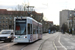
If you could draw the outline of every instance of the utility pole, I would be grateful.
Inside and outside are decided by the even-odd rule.
[[[34,6],[30,6],[29,5],[27,7],[28,8],[28,16],[34,16],[31,14],[33,10]],[[32,9],[32,10],[31,9]],[[30,10],[31,10],[31,11]]]

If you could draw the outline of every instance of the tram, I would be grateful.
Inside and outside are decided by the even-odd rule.
[[[39,39],[42,39],[42,24],[33,19],[34,18],[28,17],[14,17],[14,30],[15,34],[14,35],[15,37],[13,41],[16,43],[31,43]]]

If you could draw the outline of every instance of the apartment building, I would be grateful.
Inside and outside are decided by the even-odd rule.
[[[60,11],[60,26],[61,28],[64,22],[68,27],[68,28],[72,28],[72,25],[75,25],[75,19],[74,21],[75,15],[75,10],[64,10]]]

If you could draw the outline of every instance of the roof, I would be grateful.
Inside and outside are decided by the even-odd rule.
[[[19,14],[19,13],[24,15],[25,12],[27,15],[28,12],[34,14],[39,15],[43,15],[43,13],[38,13],[34,11],[8,11],[5,9],[0,9],[0,14],[4,14],[3,15],[5,14],[10,15]]]
[[[53,23],[53,21],[44,21],[48,23]]]

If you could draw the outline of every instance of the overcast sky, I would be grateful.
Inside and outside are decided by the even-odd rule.
[[[59,11],[64,10],[62,9],[66,9],[73,10],[75,7],[75,1],[73,0],[0,0],[0,8],[14,9],[16,6],[17,5],[19,4],[22,5],[22,3],[28,3],[28,1],[30,6],[35,6],[35,10],[38,12],[44,13],[44,19],[51,21],[55,22],[53,23],[59,25]]]

